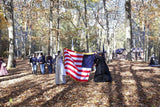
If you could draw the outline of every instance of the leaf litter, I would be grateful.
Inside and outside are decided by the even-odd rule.
[[[45,106],[46,107],[58,107],[62,106],[67,107],[83,107],[90,106],[94,107],[101,106],[99,107],[110,106],[160,106],[160,69],[156,67],[148,67],[147,63],[138,62],[120,61],[114,61],[108,65],[113,79],[112,83],[103,82],[101,83],[97,83],[93,81],[94,75],[94,70],[90,75],[89,81],[80,83],[75,81],[68,76],[66,78],[67,83],[63,85],[55,85],[55,73],[49,75],[47,71],[43,76],[38,69],[38,75],[31,74],[31,67],[27,64],[29,60],[18,60],[16,69],[12,69],[8,71],[9,75],[0,77],[0,106],[17,106],[34,107],[36,106],[41,107]]]

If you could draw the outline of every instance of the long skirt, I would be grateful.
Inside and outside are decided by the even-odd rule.
[[[61,64],[56,67],[56,71],[55,80],[56,84],[65,84],[66,83],[65,78],[66,74],[64,68],[65,67]]]
[[[8,75],[7,68],[6,70],[5,63],[2,63],[0,67],[0,76],[4,75]]]

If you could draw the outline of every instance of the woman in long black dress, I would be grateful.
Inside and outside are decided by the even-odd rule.
[[[109,69],[105,61],[105,58],[103,53],[98,53],[100,54],[96,54],[95,65],[96,63],[96,70],[94,78],[95,83],[96,82],[111,82],[112,81],[112,77],[111,77]]]

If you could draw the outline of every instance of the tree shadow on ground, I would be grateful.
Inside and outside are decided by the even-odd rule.
[[[139,100],[139,104],[141,104],[143,106],[152,106],[156,104],[157,103],[152,103],[155,102],[153,101],[158,99],[155,99],[154,100],[153,96],[151,96],[147,93],[146,89],[147,91],[147,87],[143,86],[142,83],[143,82],[151,82],[153,85],[149,87],[152,88],[154,87],[155,90],[154,90],[158,95],[159,93],[159,91],[158,91],[160,88],[158,85],[159,83],[160,85],[160,82],[153,80],[155,79],[151,76],[147,78],[142,77],[144,76],[139,76],[139,75],[135,73],[139,72],[143,72],[145,76],[146,74],[147,76],[147,72],[152,74],[153,73],[153,69],[145,69],[135,70],[131,69],[134,68],[131,66],[135,65],[131,62],[130,71],[132,73],[133,77],[136,82],[137,89]],[[158,93],[156,92],[157,90],[158,92]],[[150,96],[151,98],[149,98]],[[153,99],[151,99],[152,97]]]
[[[121,77],[120,72],[123,72],[122,71],[120,67],[120,63],[118,61],[117,66],[116,68],[114,64],[113,69],[114,70],[110,73],[112,73],[113,80],[115,83],[115,90],[117,94],[115,96],[112,89],[113,88],[113,84],[109,84],[108,88],[109,86],[109,94],[108,92],[109,96],[109,103],[110,107],[112,107],[116,105],[123,106],[125,105],[123,105],[124,103],[124,97],[122,93],[122,81],[121,83],[122,79],[122,75]],[[116,69],[119,68],[120,68],[120,69]],[[119,71],[119,72],[115,72],[118,71]]]
[[[25,74],[16,76],[5,78],[0,79],[0,82],[9,80],[14,79],[20,78],[26,76],[31,75],[31,73],[27,73],[29,74]],[[20,74],[22,73],[17,73]]]
[[[19,95],[20,95],[26,91],[30,89],[35,88],[41,89],[41,88],[40,84],[44,83],[46,79],[42,79],[41,81],[43,82],[38,82],[40,83],[35,82],[32,80],[25,80],[20,82],[16,84],[11,85],[4,90],[4,91],[7,90],[5,91],[10,93],[6,93],[8,94],[3,96],[3,98],[1,95],[0,99],[0,103],[3,104],[4,104],[9,101],[10,98],[14,98],[18,96]]]
[[[131,105],[134,106],[149,106],[158,105],[159,97],[160,86],[158,86],[160,83],[160,81],[155,80],[154,77],[158,78],[158,79],[160,78],[159,75],[155,74],[153,77],[151,76],[147,78],[145,78],[141,76],[138,75],[137,72],[145,75],[149,75],[154,73],[152,68],[145,69],[146,66],[143,66],[143,67],[140,65],[142,68],[139,70],[132,70],[133,66],[135,66],[133,62],[128,62],[128,61],[121,63],[121,61],[113,61],[117,63],[111,64],[110,63],[109,67],[112,68],[111,73],[113,80],[113,82],[112,83],[102,87],[103,93],[107,96],[109,101],[109,105],[110,107],[117,106],[129,106],[127,105],[129,104],[125,105],[126,101],[126,98],[124,100],[124,96],[126,97],[124,94],[126,93],[122,92],[122,88],[124,91],[124,87],[130,87],[130,90],[133,85],[125,84],[125,82],[124,81],[122,85],[122,79],[126,81],[129,80],[135,81],[136,90],[138,97],[138,102],[134,103],[136,105]],[[146,87],[142,85],[142,82],[148,82],[153,84],[149,87]],[[156,95],[152,95],[149,93],[147,92],[150,90],[155,91],[152,93],[156,93]],[[125,64],[127,66],[121,66]],[[132,97],[135,97],[135,95],[132,95]],[[129,71],[131,74],[128,75]],[[125,75],[123,74],[124,72],[125,74]],[[148,91],[146,90],[147,88],[148,90]],[[138,64],[137,66],[139,67]]]
[[[133,69],[132,71],[132,66],[133,66],[131,63],[130,70],[130,71],[133,75],[133,77],[136,82],[137,91],[138,93],[139,103],[144,104],[146,103],[148,106],[149,102],[147,101],[146,100],[147,96],[146,95],[145,90],[144,92],[143,87],[141,83],[141,79],[137,76],[135,71]]]
[[[27,102],[30,102],[34,99],[40,97],[38,96],[43,96],[43,94],[47,91],[56,87],[58,86],[55,85],[53,86],[48,88],[44,90],[43,90],[40,88],[38,88],[38,91],[34,94],[31,96],[27,98],[22,102],[15,105],[12,107],[16,107],[22,105],[22,106],[24,105],[28,106],[27,105],[29,106],[29,103]],[[35,88],[35,87],[34,86],[34,88]]]
[[[0,103],[2,106],[8,102],[10,98],[18,98],[18,96],[22,96],[25,92],[30,90],[34,91],[34,93],[28,96],[26,95],[21,101],[14,104],[13,106],[39,106],[43,107],[68,106],[84,106],[83,104],[87,104],[87,96],[86,98],[87,92],[92,93],[92,91],[88,90],[94,87],[100,86],[100,91],[99,93],[99,89],[97,93],[101,95],[102,92],[107,98],[106,101],[110,107],[119,106],[127,106],[129,105],[125,105],[126,101],[126,96],[124,92],[123,93],[124,89],[125,86],[130,88],[131,89],[133,85],[136,87],[137,96],[138,96],[137,102],[135,106],[147,106],[158,105],[160,101],[159,96],[160,96],[159,91],[160,93],[160,81],[157,80],[160,78],[160,75],[156,74],[153,75],[154,71],[153,69],[145,69],[145,65],[144,67],[140,64],[135,65],[139,67],[141,66],[142,68],[138,70],[133,69],[134,63],[126,61],[115,61],[117,62],[113,64],[109,64],[109,68],[112,68],[111,73],[113,79],[113,83],[97,83],[93,82],[94,75],[94,71],[90,73],[90,77],[88,82],[77,82],[73,80],[68,76],[67,75],[66,81],[67,83],[63,85],[55,85],[55,83],[52,84],[52,80],[54,83],[54,76],[52,79],[53,73],[51,76],[46,74],[44,75],[39,75],[37,76],[38,80],[34,80],[34,78],[25,80],[20,82],[16,82],[16,83],[9,86],[5,89],[0,89],[0,95],[4,90],[5,92],[4,94],[0,96]],[[28,73],[28,71],[24,71],[22,72],[19,67],[18,69],[21,71],[14,72],[18,74],[12,77],[11,78],[12,75],[2,79],[0,79],[1,82],[4,81],[21,78],[22,77],[30,75],[32,73]],[[49,90],[52,94],[53,93],[50,99],[37,99],[39,98],[43,98],[44,96]],[[131,80],[135,81],[135,84],[126,84],[122,81],[125,79],[126,81]],[[144,87],[143,82],[153,83],[148,87]],[[147,74],[152,74],[152,76],[150,77],[144,77],[142,76]],[[58,90],[61,89],[60,91],[54,92],[54,89]],[[121,75],[127,73],[125,74],[130,73],[129,75]],[[78,104],[76,103],[80,104],[82,101],[82,105],[76,105]],[[43,85],[46,88],[42,88],[42,83]],[[96,104],[93,106],[102,106],[100,105],[96,105]],[[27,68],[29,70],[31,71],[31,68]],[[21,75],[17,75],[21,73],[23,73]],[[134,97],[133,93],[131,96]],[[88,96],[91,97],[95,97],[93,96]],[[23,74],[24,72],[27,74]],[[34,105],[33,101],[35,101]],[[138,74],[140,73],[141,75]]]
[[[106,105],[110,107],[119,106],[123,106],[125,107],[124,102],[124,95],[122,93],[122,85],[123,87],[121,80],[122,82],[122,75],[121,77],[120,72],[122,72],[120,67],[118,66],[120,66],[120,62],[118,61],[116,61],[116,64],[111,64],[107,65],[110,66],[108,67],[113,69],[110,69],[110,70],[113,82],[112,80],[111,84],[109,81],[108,83],[105,87],[104,85],[101,89],[103,94],[104,93],[106,96],[107,98],[108,96],[108,103],[110,104]]]
[[[67,106],[69,107],[73,105],[71,104],[77,103],[75,102],[80,101],[82,100],[84,104],[87,101],[84,101],[85,97],[85,93],[86,94],[84,88],[86,88],[90,81],[92,81],[93,77],[94,77],[94,73],[91,73],[88,82],[78,82],[72,79],[68,76],[66,80],[67,83],[64,85],[68,86],[60,92],[55,95],[52,99],[47,101],[43,104],[42,103],[41,107],[45,107],[43,106],[48,107],[54,106],[56,105],[57,107],[57,103],[61,103],[60,106]],[[71,96],[78,96],[78,98],[74,97]],[[70,103],[67,102],[70,101]],[[82,91],[83,89],[84,91]],[[81,93],[82,92],[84,93]]]
[[[118,103],[117,99],[119,96],[120,99],[119,99],[121,103],[123,101],[123,97],[121,98],[122,94],[118,92],[120,92],[120,90],[117,91],[117,90],[119,87],[118,88],[119,84],[117,87],[117,85],[119,82],[119,78],[117,78],[119,74],[116,74],[115,72],[116,70],[114,65],[109,65],[110,69],[111,67],[114,69],[110,70],[111,72],[112,80],[114,80],[110,83],[109,83],[105,86],[104,86],[101,88],[102,92],[103,93],[107,96],[109,101],[109,105],[108,106],[112,107],[116,105]],[[115,90],[116,91],[116,93],[120,94],[116,96],[115,94]],[[114,83],[115,81],[115,85]],[[119,104],[121,105],[123,104]]]

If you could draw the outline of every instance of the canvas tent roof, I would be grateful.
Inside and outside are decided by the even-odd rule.
[[[136,47],[138,48],[134,48],[133,47],[132,52],[143,52],[143,50],[144,49],[140,48]]]
[[[116,49],[115,53],[118,54],[122,54],[125,49],[121,48],[117,49]]]

